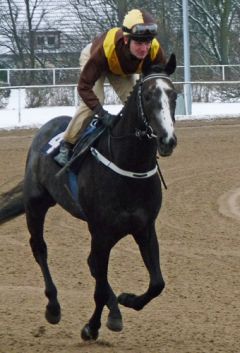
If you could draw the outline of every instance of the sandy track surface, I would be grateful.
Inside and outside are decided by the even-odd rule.
[[[45,229],[49,253],[49,264],[59,292],[59,297],[62,307],[62,321],[57,326],[52,326],[45,321],[44,314],[46,302],[41,273],[32,256],[28,242],[29,236],[26,228],[24,215],[0,227],[1,246],[0,253],[0,353],[75,353],[79,352],[88,353],[125,353],[130,351],[138,353],[239,353],[240,349],[240,214],[240,119],[212,121],[177,122],[177,132],[179,144],[173,156],[159,161],[169,190],[164,191],[164,203],[157,222],[158,237],[160,244],[162,270],[166,283],[166,288],[160,297],[153,301],[139,313],[123,307],[124,330],[120,333],[110,332],[105,325],[108,310],[104,311],[99,340],[90,344],[81,341],[80,332],[92,313],[94,282],[90,275],[86,262],[90,247],[90,240],[86,224],[74,219],[59,207],[53,208],[48,214]],[[137,248],[131,237],[127,237],[114,248],[111,258],[109,274],[110,281],[117,294],[126,291],[142,293],[148,285],[148,277]],[[35,131],[31,130],[18,130],[14,131],[0,131],[0,192],[6,191],[22,179],[27,151]]]

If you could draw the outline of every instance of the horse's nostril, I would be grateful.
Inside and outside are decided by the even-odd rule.
[[[177,143],[177,138],[175,134],[174,135],[174,136],[169,139],[168,140],[167,136],[162,136],[159,141],[161,143],[159,144],[166,145],[167,145],[172,148],[176,147]]]

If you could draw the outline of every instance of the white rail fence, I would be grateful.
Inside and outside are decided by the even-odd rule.
[[[75,67],[71,67],[69,68],[40,68],[42,69],[37,68],[33,69],[33,68],[11,69],[0,69],[0,75],[2,72],[2,76],[4,76],[4,81],[1,82],[5,82],[7,86],[11,87],[14,84],[12,84],[16,79],[15,75],[16,76],[20,76],[20,79],[24,79],[23,78],[20,74],[28,73],[35,74],[37,73],[44,77],[44,73],[45,75],[45,79],[48,78],[49,81],[50,79],[49,85],[56,85],[57,83],[57,77],[63,73],[67,75],[68,74],[75,74],[76,72],[76,76],[78,76],[80,71],[80,69]],[[76,80],[71,83],[76,83],[77,79]],[[48,76],[47,78],[46,75]]]
[[[76,106],[79,104],[79,100],[76,83],[78,80],[79,72],[79,68],[46,68],[44,69],[0,69],[0,98],[2,93],[11,90],[17,90],[17,96],[16,107],[19,123],[21,120],[21,112],[24,106],[23,101],[23,89],[26,92],[30,92],[30,90],[44,90],[50,92],[59,89],[71,90],[71,98],[72,106]],[[207,91],[212,93],[217,86],[218,95],[220,91],[225,91],[234,92],[236,101],[238,95],[238,101],[240,101],[240,79],[234,80],[239,77],[240,65],[213,65],[209,66],[205,65],[197,65],[191,67],[192,71],[199,70],[208,70],[208,73],[203,74],[200,80],[195,79],[190,82],[184,82],[182,78],[183,74],[183,67],[179,66],[176,74],[174,78],[174,83],[179,92],[177,104],[177,114],[185,116],[186,112],[183,92],[185,85],[191,85],[192,91],[195,98],[199,95],[199,101],[201,101],[202,94],[201,90]],[[116,97],[112,98],[114,94],[109,87],[109,85],[106,85],[107,92],[106,96],[111,96],[111,99],[115,104],[119,103]],[[21,84],[24,81],[32,82],[37,81],[48,81],[43,84]],[[197,75],[195,77],[202,75],[197,71]],[[20,84],[14,84],[12,83],[20,81]],[[211,79],[214,77],[219,77],[219,79]],[[231,95],[229,95],[229,99],[232,100]],[[226,79],[227,77],[231,77],[231,79]]]
[[[36,68],[35,69],[29,68],[24,68],[20,69],[16,68],[0,69],[0,81],[8,86],[16,86],[15,80],[19,80],[23,81],[27,73],[31,80],[35,76],[37,80],[39,79],[48,81],[47,83],[43,82],[38,82],[39,84],[43,83],[44,84],[54,85],[64,83],[70,84],[74,84],[77,82],[80,70],[78,67],[72,67],[64,68]],[[230,80],[237,75],[240,77],[240,64],[233,65],[191,65],[191,74],[193,81],[200,80],[204,79],[205,81],[220,80],[224,81],[230,79]],[[179,81],[183,81],[184,74],[183,72],[184,66],[178,66],[176,72],[175,78]],[[22,84],[25,85],[24,81]]]

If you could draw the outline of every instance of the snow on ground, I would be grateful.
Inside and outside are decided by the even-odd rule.
[[[221,103],[193,103],[192,106],[192,114],[191,116],[181,115],[177,116],[175,120],[186,120],[205,119],[228,118],[240,118],[240,103],[223,103],[219,102]]]
[[[39,127],[56,116],[64,115],[73,116],[73,115],[77,107],[71,106],[49,107],[30,108],[26,109],[23,105],[24,101],[24,96],[22,97],[20,102],[15,90],[16,93],[12,95],[8,105],[5,109],[0,109],[0,129],[6,129]],[[240,117],[240,103],[193,103],[192,108],[192,116],[180,115],[176,115],[176,120],[210,119],[231,117],[230,118]],[[120,111],[121,107],[120,105],[108,105],[104,107],[115,115]]]

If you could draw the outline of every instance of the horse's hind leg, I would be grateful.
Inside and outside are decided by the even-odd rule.
[[[47,246],[44,240],[43,235],[44,221],[46,213],[51,204],[52,206],[49,194],[41,197],[37,197],[29,199],[26,203],[26,216],[28,228],[31,236],[30,241],[32,252],[36,261],[39,265],[41,269],[44,278],[45,284],[45,294],[49,301],[46,308],[45,316],[48,322],[52,324],[56,324],[60,321],[61,315],[60,307],[59,303],[57,299],[57,290],[53,282],[49,269],[47,261]]]
[[[155,297],[161,293],[164,288],[165,284],[162,275],[160,267],[159,254],[159,247],[154,224],[151,224],[145,231],[134,235],[134,238],[138,245],[144,262],[147,269],[149,273],[150,278],[150,282],[147,291],[143,294],[138,296],[134,294],[126,293],[122,293],[118,298],[119,303],[127,307],[132,308],[136,310],[140,310]]]

